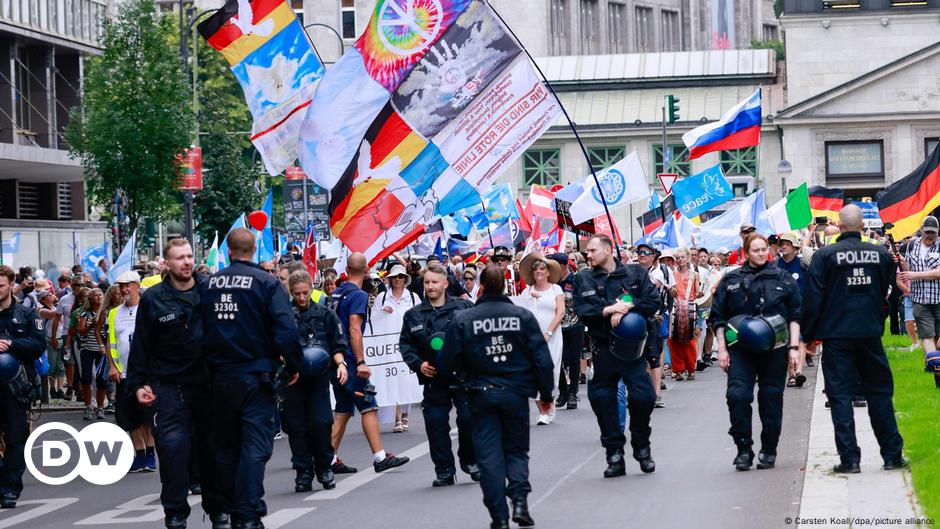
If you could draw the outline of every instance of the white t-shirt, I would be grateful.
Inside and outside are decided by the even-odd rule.
[[[56,309],[57,314],[60,316],[59,328],[62,335],[68,334],[71,313],[75,302],[75,297],[74,293],[70,293],[60,299]]]
[[[676,285],[674,273],[669,273],[667,278],[664,274],[662,268],[657,264],[650,272],[650,279],[658,288],[657,282],[665,288],[669,288]]]
[[[128,357],[131,343],[135,329],[136,317],[138,305],[129,308],[126,304],[122,304],[116,308],[114,323],[114,335],[116,339],[119,359],[117,363],[121,366],[122,375],[126,375]]]

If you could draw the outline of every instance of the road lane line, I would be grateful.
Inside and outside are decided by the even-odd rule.
[[[293,521],[315,510],[317,507],[309,508],[287,508],[281,509],[269,515],[262,518],[262,523],[266,529],[277,529],[288,524]]]
[[[337,488],[325,491],[319,491],[303,499],[303,501],[311,501],[332,500],[340,498],[349,492],[369,483],[387,473],[388,472],[376,473],[373,467],[368,469],[361,471],[352,476],[337,482]],[[429,453],[429,443],[426,441],[400,454],[399,457],[407,457],[413,461]]]
[[[560,479],[532,504],[531,508],[535,508],[552,494],[571,476],[577,472],[603,451],[603,447],[601,447],[592,452],[586,459],[571,470],[564,476]]]
[[[40,507],[30,509],[25,512],[20,512],[15,515],[8,518],[0,519],[0,529],[14,526],[40,517],[79,501],[79,498],[53,498],[51,499],[43,499],[19,501],[17,505],[20,508],[31,505],[40,505]],[[31,525],[34,527],[39,527],[42,525]],[[12,511],[7,510],[8,513]]]

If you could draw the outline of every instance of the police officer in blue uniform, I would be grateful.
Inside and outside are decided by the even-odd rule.
[[[455,373],[469,395],[474,445],[480,470],[483,499],[492,519],[491,528],[508,528],[509,512],[505,498],[510,497],[513,506],[512,519],[522,527],[534,526],[526,501],[531,489],[528,478],[529,422],[528,399],[538,396],[538,407],[542,413],[548,412],[553,401],[554,377],[552,359],[537,321],[532,313],[524,308],[515,306],[503,293],[505,286],[504,273],[497,264],[489,263],[480,276],[481,295],[475,307],[457,313],[447,331],[438,371],[445,374]]]
[[[611,331],[628,312],[635,312],[650,320],[661,307],[660,297],[646,270],[638,264],[623,264],[614,259],[612,240],[605,235],[595,235],[588,242],[586,253],[591,268],[576,275],[574,287],[574,309],[587,328],[594,345],[594,375],[588,386],[588,396],[601,432],[601,443],[606,450],[607,468],[603,475],[608,478],[625,475],[624,447],[626,439],[619,421],[617,394],[618,381],[623,380],[628,392],[629,424],[633,454],[644,474],[656,471],[650,448],[650,417],[655,405],[656,396],[642,351],[626,351],[620,342],[614,340]]]
[[[0,473],[0,508],[7,509],[14,508],[23,488],[22,477],[25,470],[24,448],[29,432],[28,414],[32,404],[37,398],[37,386],[38,378],[35,367],[35,361],[45,350],[47,342],[43,322],[34,309],[18,304],[12,294],[15,271],[10,267],[3,264],[0,268],[0,378],[0,420],[5,446]]]
[[[758,469],[774,468],[783,415],[783,398],[788,366],[795,367],[799,362],[799,324],[801,297],[797,283],[788,271],[778,267],[770,261],[769,240],[762,235],[753,233],[746,235],[743,246],[744,264],[724,276],[716,289],[709,320],[718,341],[718,364],[728,375],[726,395],[731,424],[729,432],[738,449],[733,464],[738,471],[748,471],[753,464],[752,409],[755,381],[758,385],[758,410],[762,425]]]
[[[804,342],[822,341],[825,353],[822,366],[835,434],[836,445],[841,461],[834,469],[836,473],[858,473],[861,454],[856,440],[852,400],[856,382],[860,380],[867,401],[872,427],[879,444],[885,471],[905,467],[909,462],[902,456],[903,440],[898,430],[893,407],[893,378],[881,340],[886,316],[884,306],[890,287],[896,284],[896,265],[884,246],[863,241],[861,237],[863,226],[862,213],[858,206],[848,205],[840,211],[840,235],[836,243],[825,246],[814,255],[805,279],[804,308],[800,322]]]
[[[199,285],[205,278],[194,273],[194,258],[190,244],[184,239],[173,239],[166,244],[163,253],[168,270],[163,281],[147,289],[141,296],[128,362],[126,386],[128,393],[135,396],[141,405],[154,407],[154,429],[155,447],[160,460],[161,500],[165,515],[165,524],[168,529],[185,529],[191,509],[187,499],[190,485],[196,481],[193,471],[198,472],[204,510],[209,516],[214,529],[227,529],[230,525],[216,479],[217,473],[211,444],[213,416],[210,409],[211,394],[208,388],[208,373],[202,350],[202,314],[199,309]]]
[[[474,481],[479,481],[480,476],[472,443],[469,403],[465,391],[457,386],[456,379],[437,371],[437,357],[443,345],[443,338],[451,321],[460,311],[472,307],[472,303],[447,295],[448,273],[439,262],[429,262],[424,273],[423,280],[424,301],[405,313],[399,344],[402,357],[424,387],[422,407],[432,460],[435,466],[436,478],[432,483],[433,487],[449,486],[455,483],[456,466],[451,446],[449,417],[452,405],[456,409],[458,433],[458,453],[461,469],[469,474]]]
[[[314,474],[325,489],[335,489],[335,478],[331,468],[334,452],[331,441],[333,417],[330,405],[329,374],[331,368],[335,368],[337,377],[343,385],[348,376],[344,355],[348,346],[339,320],[335,313],[324,304],[310,302],[314,282],[306,271],[300,270],[291,274],[288,281],[297,324],[305,349],[300,378],[297,383],[284,388],[281,413],[283,426],[288,437],[292,455],[291,462],[296,472],[295,492],[311,491]],[[320,348],[321,357],[311,355],[307,349]]]
[[[264,468],[273,451],[274,416],[276,412],[275,381],[281,355],[286,363],[285,370],[293,383],[297,380],[301,354],[301,342],[287,293],[276,277],[264,271],[250,260],[255,252],[255,235],[247,229],[235,229],[226,236],[232,265],[209,277],[200,287],[200,306],[203,316],[205,353],[212,379],[212,409],[215,417],[214,438],[221,490],[234,529],[257,529],[263,527],[260,519],[267,511],[263,498]]]

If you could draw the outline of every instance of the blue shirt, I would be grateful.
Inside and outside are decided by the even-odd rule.
[[[788,264],[781,256],[776,261],[776,266],[790,273],[791,275],[796,281],[801,294],[804,292],[804,272],[802,268],[800,255],[796,255]]]
[[[350,337],[349,329],[350,316],[357,314],[362,317],[361,332],[365,331],[368,302],[368,294],[352,282],[346,281],[339,286],[332,294],[327,305],[334,310],[339,318],[343,328],[344,336]],[[350,345],[347,344],[347,362],[354,363],[353,353]]]

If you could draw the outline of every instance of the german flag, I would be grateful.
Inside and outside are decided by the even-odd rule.
[[[839,212],[844,205],[844,191],[841,189],[830,189],[823,186],[811,186],[808,191],[811,213],[814,218],[824,216],[835,222],[839,221]]]
[[[882,221],[895,225],[888,231],[897,240],[915,233],[923,219],[940,205],[940,148],[935,148],[926,160],[910,174],[890,185],[875,197],[878,204]]]
[[[661,205],[655,208],[644,213],[644,214],[637,218],[637,222],[642,226],[644,235],[648,235],[654,231],[663,224],[663,210]]]
[[[211,46],[222,53],[230,65],[234,66],[275,36],[279,32],[297,19],[289,3],[283,0],[254,0],[241,4],[236,0],[228,0],[217,12],[198,25],[198,30]]]

